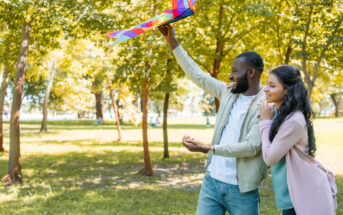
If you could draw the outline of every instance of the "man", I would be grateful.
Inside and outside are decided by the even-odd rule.
[[[169,24],[158,28],[171,47],[178,63],[193,82],[206,91],[220,100],[220,106],[217,116],[214,133],[211,146],[206,145],[199,141],[187,136],[183,137],[183,144],[189,151],[208,153],[208,159],[205,165],[207,172],[204,179],[199,196],[197,210],[197,215],[209,215],[224,214],[227,210],[230,215],[257,215],[259,207],[259,197],[258,188],[261,182],[266,177],[266,167],[263,161],[261,150],[261,142],[258,125],[259,119],[258,107],[265,98],[264,92],[260,88],[260,79],[264,66],[261,56],[254,52],[247,52],[237,56],[233,63],[230,79],[233,82],[228,85],[211,77],[208,73],[203,72],[200,68],[188,55],[179,44],[175,37],[175,31]]]

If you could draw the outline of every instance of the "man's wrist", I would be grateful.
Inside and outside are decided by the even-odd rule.
[[[212,145],[208,146],[208,149],[209,147],[207,154],[208,156],[212,156],[215,152],[215,147]]]
[[[215,152],[215,148],[212,144],[210,147],[210,152],[211,150],[214,154]]]
[[[210,145],[211,146],[205,146],[203,150],[201,150],[205,153],[207,153],[211,151],[212,151],[214,154],[215,150],[214,146]]]
[[[172,50],[173,50],[179,46],[179,43],[176,38],[174,38],[169,41],[168,42]]]

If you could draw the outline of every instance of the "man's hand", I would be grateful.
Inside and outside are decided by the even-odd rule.
[[[190,151],[193,152],[200,152],[207,153],[211,148],[210,146],[206,145],[200,141],[190,137],[191,136],[184,136],[182,140],[183,145]]]
[[[179,44],[177,40],[176,39],[175,35],[175,31],[173,27],[168,24],[167,25],[159,26],[158,29],[162,34],[166,40],[169,44],[172,49],[175,49]]]
[[[226,83],[227,90],[228,89],[235,88],[237,84],[237,82],[232,82],[230,83]]]

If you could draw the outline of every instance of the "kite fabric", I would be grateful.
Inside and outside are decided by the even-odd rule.
[[[106,36],[116,38],[116,39],[112,47],[122,42],[137,36],[155,27],[175,22],[192,15],[195,14],[194,3],[195,5],[196,0],[172,0],[172,9],[166,10],[159,15],[141,24],[130,29],[122,30],[108,33],[104,34]],[[107,55],[111,49],[105,54]]]

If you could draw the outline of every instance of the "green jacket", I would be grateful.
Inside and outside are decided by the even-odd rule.
[[[238,97],[238,94],[234,94],[227,88],[225,83],[211,77],[209,73],[205,73],[201,69],[188,55],[184,50],[180,44],[178,47],[173,50],[176,60],[191,80],[204,90],[220,100],[220,107],[217,114],[212,143],[215,148],[215,154],[218,155],[232,157],[236,157],[237,162],[236,163],[237,179],[240,191],[243,193],[257,189],[267,174],[267,169],[263,159],[261,150],[262,144],[260,136],[258,123],[260,122],[258,107],[265,98],[266,97],[262,89],[252,101],[244,120],[240,132],[239,143],[219,145],[221,134],[228,121],[228,117],[234,103]],[[213,156],[209,153],[205,168],[207,169]]]

